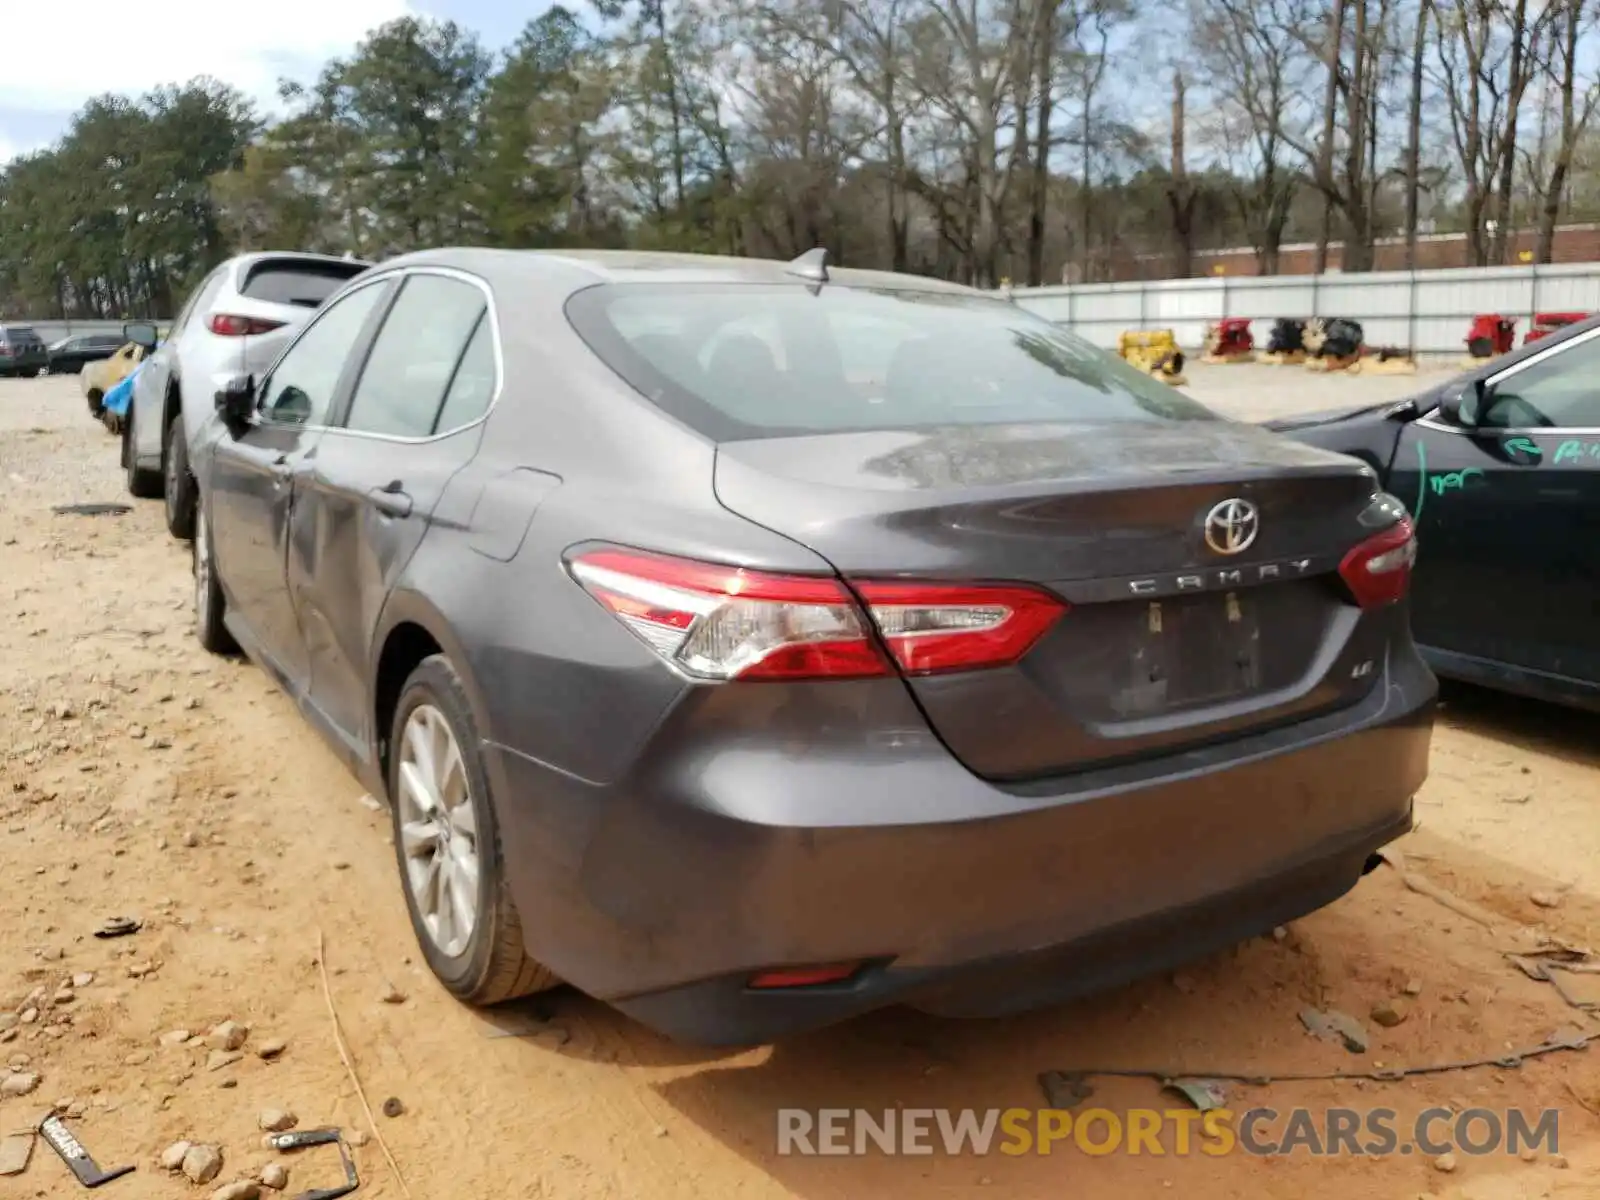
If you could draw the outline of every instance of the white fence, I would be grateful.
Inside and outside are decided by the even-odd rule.
[[[1097,345],[1114,349],[1120,331],[1141,328],[1171,328],[1182,346],[1200,347],[1208,324],[1224,317],[1251,317],[1257,346],[1264,347],[1275,318],[1342,317],[1361,322],[1367,345],[1410,348],[1419,355],[1464,355],[1468,326],[1475,313],[1496,313],[1516,319],[1519,345],[1535,312],[1600,312],[1600,263],[1309,276],[1211,277],[1190,279],[1014,289],[1015,301],[1049,320],[1067,325]]]
[[[68,336],[83,334],[119,334],[127,322],[119,320],[103,320],[91,319],[71,320],[11,318],[0,317],[0,324],[11,324],[32,327],[47,344]],[[158,327],[165,328],[168,322],[157,322]]]

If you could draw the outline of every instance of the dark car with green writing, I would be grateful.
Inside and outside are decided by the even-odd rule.
[[[1493,360],[1407,401],[1266,422],[1267,427],[1309,444],[1362,458],[1379,472],[1384,488],[1409,504],[1420,542],[1410,605],[1414,636],[1436,674],[1600,712],[1600,316]]]
[[[0,377],[9,376],[35,377],[48,366],[48,352],[45,344],[34,329],[28,326],[15,324],[0,324]]]

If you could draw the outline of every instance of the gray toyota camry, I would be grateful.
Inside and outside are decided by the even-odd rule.
[[[224,380],[194,456],[200,499],[194,553],[198,633],[209,650],[241,649],[275,677],[393,816],[397,862],[417,938],[438,980],[462,1000],[489,1005],[567,981],[673,1037],[750,1045],[896,1002],[957,1016],[1030,1009],[1180,963],[1319,908],[1353,887],[1383,844],[1406,832],[1427,765],[1435,686],[1408,633],[1406,594],[1415,545],[1407,516],[1362,463],[1226,420],[1014,304],[932,279],[832,269],[818,251],[789,263],[674,255],[438,250],[392,260],[338,290],[261,378]]]

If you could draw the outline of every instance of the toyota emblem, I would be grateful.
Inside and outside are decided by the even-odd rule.
[[[1253,502],[1240,498],[1232,498],[1219,503],[1209,510],[1204,519],[1203,532],[1206,545],[1218,554],[1233,555],[1248,549],[1254,542],[1259,531],[1259,511]]]

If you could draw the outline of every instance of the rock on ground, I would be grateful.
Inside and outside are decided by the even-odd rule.
[[[222,1150],[214,1145],[190,1145],[181,1162],[181,1170],[185,1177],[195,1184],[200,1185],[212,1182],[221,1171],[224,1160]]]

